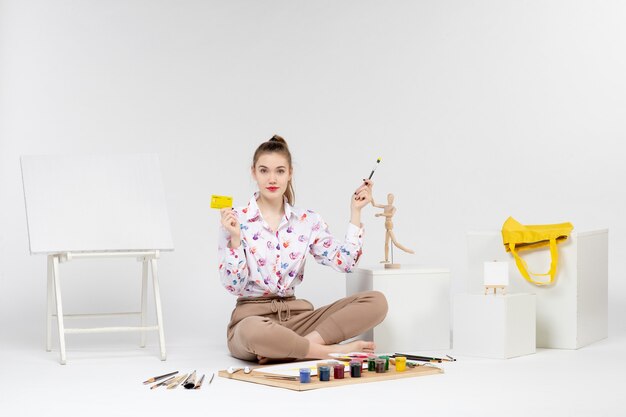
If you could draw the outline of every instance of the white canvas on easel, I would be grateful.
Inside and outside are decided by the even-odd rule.
[[[157,269],[157,261],[160,251],[172,251],[173,247],[158,158],[155,154],[122,154],[118,155],[84,155],[22,156],[21,161],[30,250],[31,254],[44,254],[48,256],[48,289],[47,350],[51,349],[50,335],[54,304],[58,323],[61,364],[66,363],[64,335],[68,333],[89,333],[123,331],[140,331],[142,335],[141,345],[145,347],[145,331],[158,331],[161,350],[161,359],[166,360]],[[136,257],[142,264],[142,288],[141,311],[132,315],[141,315],[141,326],[68,329],[64,328],[64,320],[72,315],[63,315],[60,285],[59,264],[79,258],[107,258],[112,257]],[[153,281],[157,326],[146,326],[147,280],[150,269]]]

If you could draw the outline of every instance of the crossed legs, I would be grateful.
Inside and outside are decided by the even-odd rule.
[[[313,359],[328,358],[330,353],[347,353],[353,351],[375,351],[374,342],[358,340],[344,345],[339,343],[366,331],[383,321],[387,311],[387,303],[383,293],[370,291],[343,298],[331,304],[312,311],[303,312],[282,322],[277,320],[274,313],[246,317],[233,327],[227,344],[232,355],[240,359],[266,361],[266,358],[273,359],[293,358],[298,359],[308,358]]]

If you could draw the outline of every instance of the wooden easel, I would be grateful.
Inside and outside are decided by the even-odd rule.
[[[46,350],[51,351],[52,321],[56,316],[59,340],[60,364],[66,364],[65,334],[101,333],[137,331],[141,333],[140,347],[145,347],[147,331],[157,331],[159,335],[160,359],[165,361],[166,357],[157,262],[161,252],[173,250],[158,158],[155,154],[128,154],[124,155],[76,155],[30,156],[21,158],[23,183],[31,254],[43,254],[47,256],[47,281]],[[135,257],[142,265],[141,307],[139,312],[128,312],[89,314],[64,314],[62,301],[60,264],[80,259],[103,259]],[[65,328],[65,319],[102,317],[140,316],[140,325],[111,327]],[[157,325],[147,325],[148,273],[152,276]]]
[[[485,292],[484,294],[486,295],[492,291],[493,291],[493,295],[497,295],[497,290],[499,289],[502,295],[506,295],[506,286],[504,285],[485,285]]]
[[[159,251],[148,251],[142,252],[122,251],[120,252],[85,252],[77,253],[67,252],[48,255],[47,288],[47,319],[46,350],[51,352],[51,330],[53,317],[57,317],[60,357],[60,364],[66,364],[65,334],[103,333],[133,331],[141,332],[141,340],[140,347],[146,347],[146,331],[158,331],[159,335],[160,351],[161,360],[166,360],[166,355],[163,326],[157,264],[159,256]],[[121,258],[123,257],[136,257],[142,265],[141,312],[135,312],[86,314],[63,314],[59,264],[77,259],[98,258]],[[97,318],[117,316],[136,316],[140,316],[141,326],[102,327],[94,328],[65,328],[65,319],[82,318]],[[150,326],[146,325],[147,313],[147,296],[148,274],[149,268],[151,271],[156,313],[157,325]]]
[[[484,269],[483,276],[485,291],[485,295],[493,291],[493,295],[497,295],[499,289],[502,295],[506,295],[506,287],[509,283],[508,272],[508,262],[500,262],[495,260],[490,262],[484,262]]]

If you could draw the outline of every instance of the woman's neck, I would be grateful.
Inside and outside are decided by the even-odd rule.
[[[282,216],[284,213],[284,203],[282,198],[269,200],[260,195],[257,200],[257,204],[263,216],[264,217],[273,216]]]

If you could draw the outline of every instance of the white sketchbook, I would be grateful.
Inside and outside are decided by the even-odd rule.
[[[269,374],[283,376],[300,376],[300,368],[310,368],[312,377],[313,376],[317,375],[317,364],[321,362],[325,363],[329,360],[313,360],[315,361],[293,362],[261,367],[252,369],[252,372],[260,372],[265,374]],[[344,368],[344,372],[350,372],[350,367],[347,363]]]

